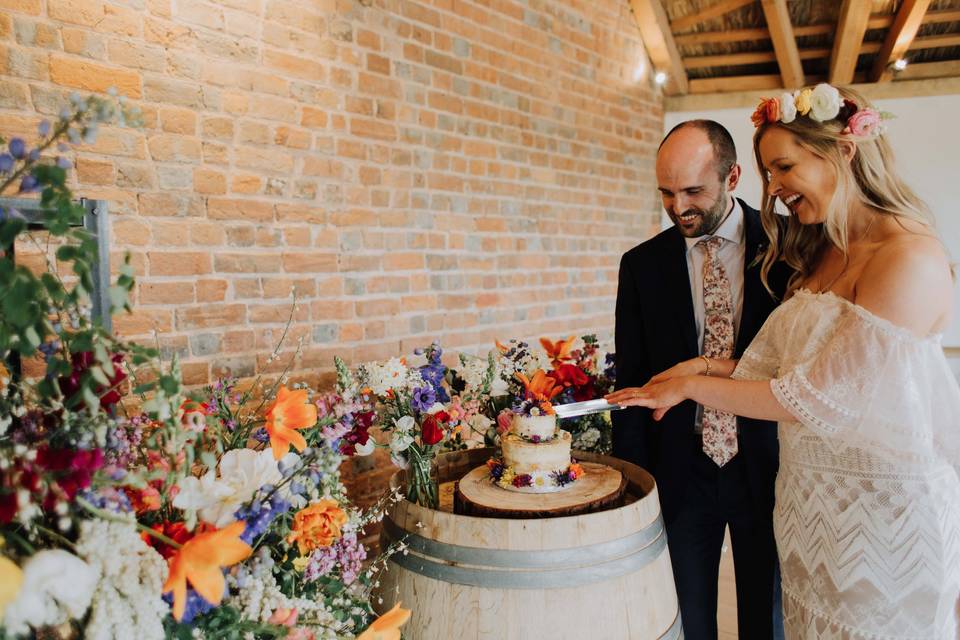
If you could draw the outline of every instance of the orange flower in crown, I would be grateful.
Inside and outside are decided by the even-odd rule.
[[[557,384],[555,380],[549,376],[542,370],[538,369],[530,380],[522,373],[516,374],[516,378],[524,385],[525,393],[525,399],[536,402],[544,413],[548,415],[553,415],[554,411],[550,401],[563,391],[563,387]]]
[[[540,342],[547,355],[551,360],[552,365],[556,368],[562,363],[571,359],[571,353],[575,340],[575,336],[570,336],[565,340],[558,340],[555,344],[546,338],[540,338]]]
[[[267,421],[265,427],[268,434],[275,459],[280,460],[289,450],[291,444],[299,451],[303,451],[307,445],[306,440],[297,430],[314,426],[317,422],[318,412],[316,405],[309,402],[306,390],[289,391],[286,387],[281,387],[274,403],[266,414]]]
[[[176,555],[169,560],[169,576],[162,589],[162,593],[173,592],[173,617],[179,621],[183,618],[186,605],[188,583],[205,600],[214,605],[219,605],[224,594],[225,581],[222,569],[242,561],[251,555],[253,549],[239,538],[246,526],[245,522],[237,521],[222,529],[197,535],[184,544]]]
[[[287,539],[288,543],[297,542],[300,554],[304,556],[316,549],[328,546],[341,536],[341,527],[347,522],[348,518],[344,511],[340,509],[337,502],[331,499],[324,499],[299,511],[295,516],[290,534]]]
[[[399,628],[406,623],[411,614],[410,610],[401,609],[399,601],[392,609],[378,618],[364,631],[357,638],[357,640],[400,640],[401,636]]]

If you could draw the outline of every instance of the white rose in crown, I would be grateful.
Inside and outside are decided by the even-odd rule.
[[[814,89],[810,97],[810,117],[819,122],[823,122],[835,118],[838,114],[843,103],[842,98],[838,90],[834,87],[824,83],[820,83]]]
[[[780,115],[780,121],[784,123],[790,123],[795,120],[797,113],[796,105],[792,94],[785,92],[779,97]]]

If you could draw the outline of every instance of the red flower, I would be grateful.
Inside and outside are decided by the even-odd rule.
[[[70,376],[59,378],[59,385],[64,396],[69,399],[79,391],[82,378],[95,362],[93,352],[79,352],[72,355],[71,360],[72,370]],[[123,354],[115,354],[110,357],[113,364],[113,374],[108,377],[110,383],[109,387],[99,386],[93,391],[100,399],[100,407],[109,412],[122,396],[118,389],[127,376],[119,366],[123,359]]]
[[[427,445],[433,445],[438,443],[444,438],[444,433],[441,424],[436,415],[427,415],[423,422],[421,438],[423,443]]]
[[[554,369],[550,376],[560,384],[566,387],[579,387],[587,383],[589,380],[588,376],[577,366],[570,364],[561,364]]]
[[[183,522],[173,522],[165,521],[149,527],[153,530],[173,540],[182,546],[197,535],[216,529],[207,523],[199,523],[194,531],[188,530]],[[140,536],[147,545],[155,549],[167,561],[178,553],[178,549],[169,545],[142,531]]]

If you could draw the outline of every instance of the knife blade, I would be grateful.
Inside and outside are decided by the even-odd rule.
[[[611,411],[625,408],[619,405],[611,404],[602,398],[597,399],[560,405],[556,405],[553,407],[558,419],[563,419],[607,411]]]

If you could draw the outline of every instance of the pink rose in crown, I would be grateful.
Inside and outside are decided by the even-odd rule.
[[[881,123],[881,115],[874,109],[867,108],[858,111],[851,116],[847,122],[844,132],[857,137],[868,137],[876,134]]]

